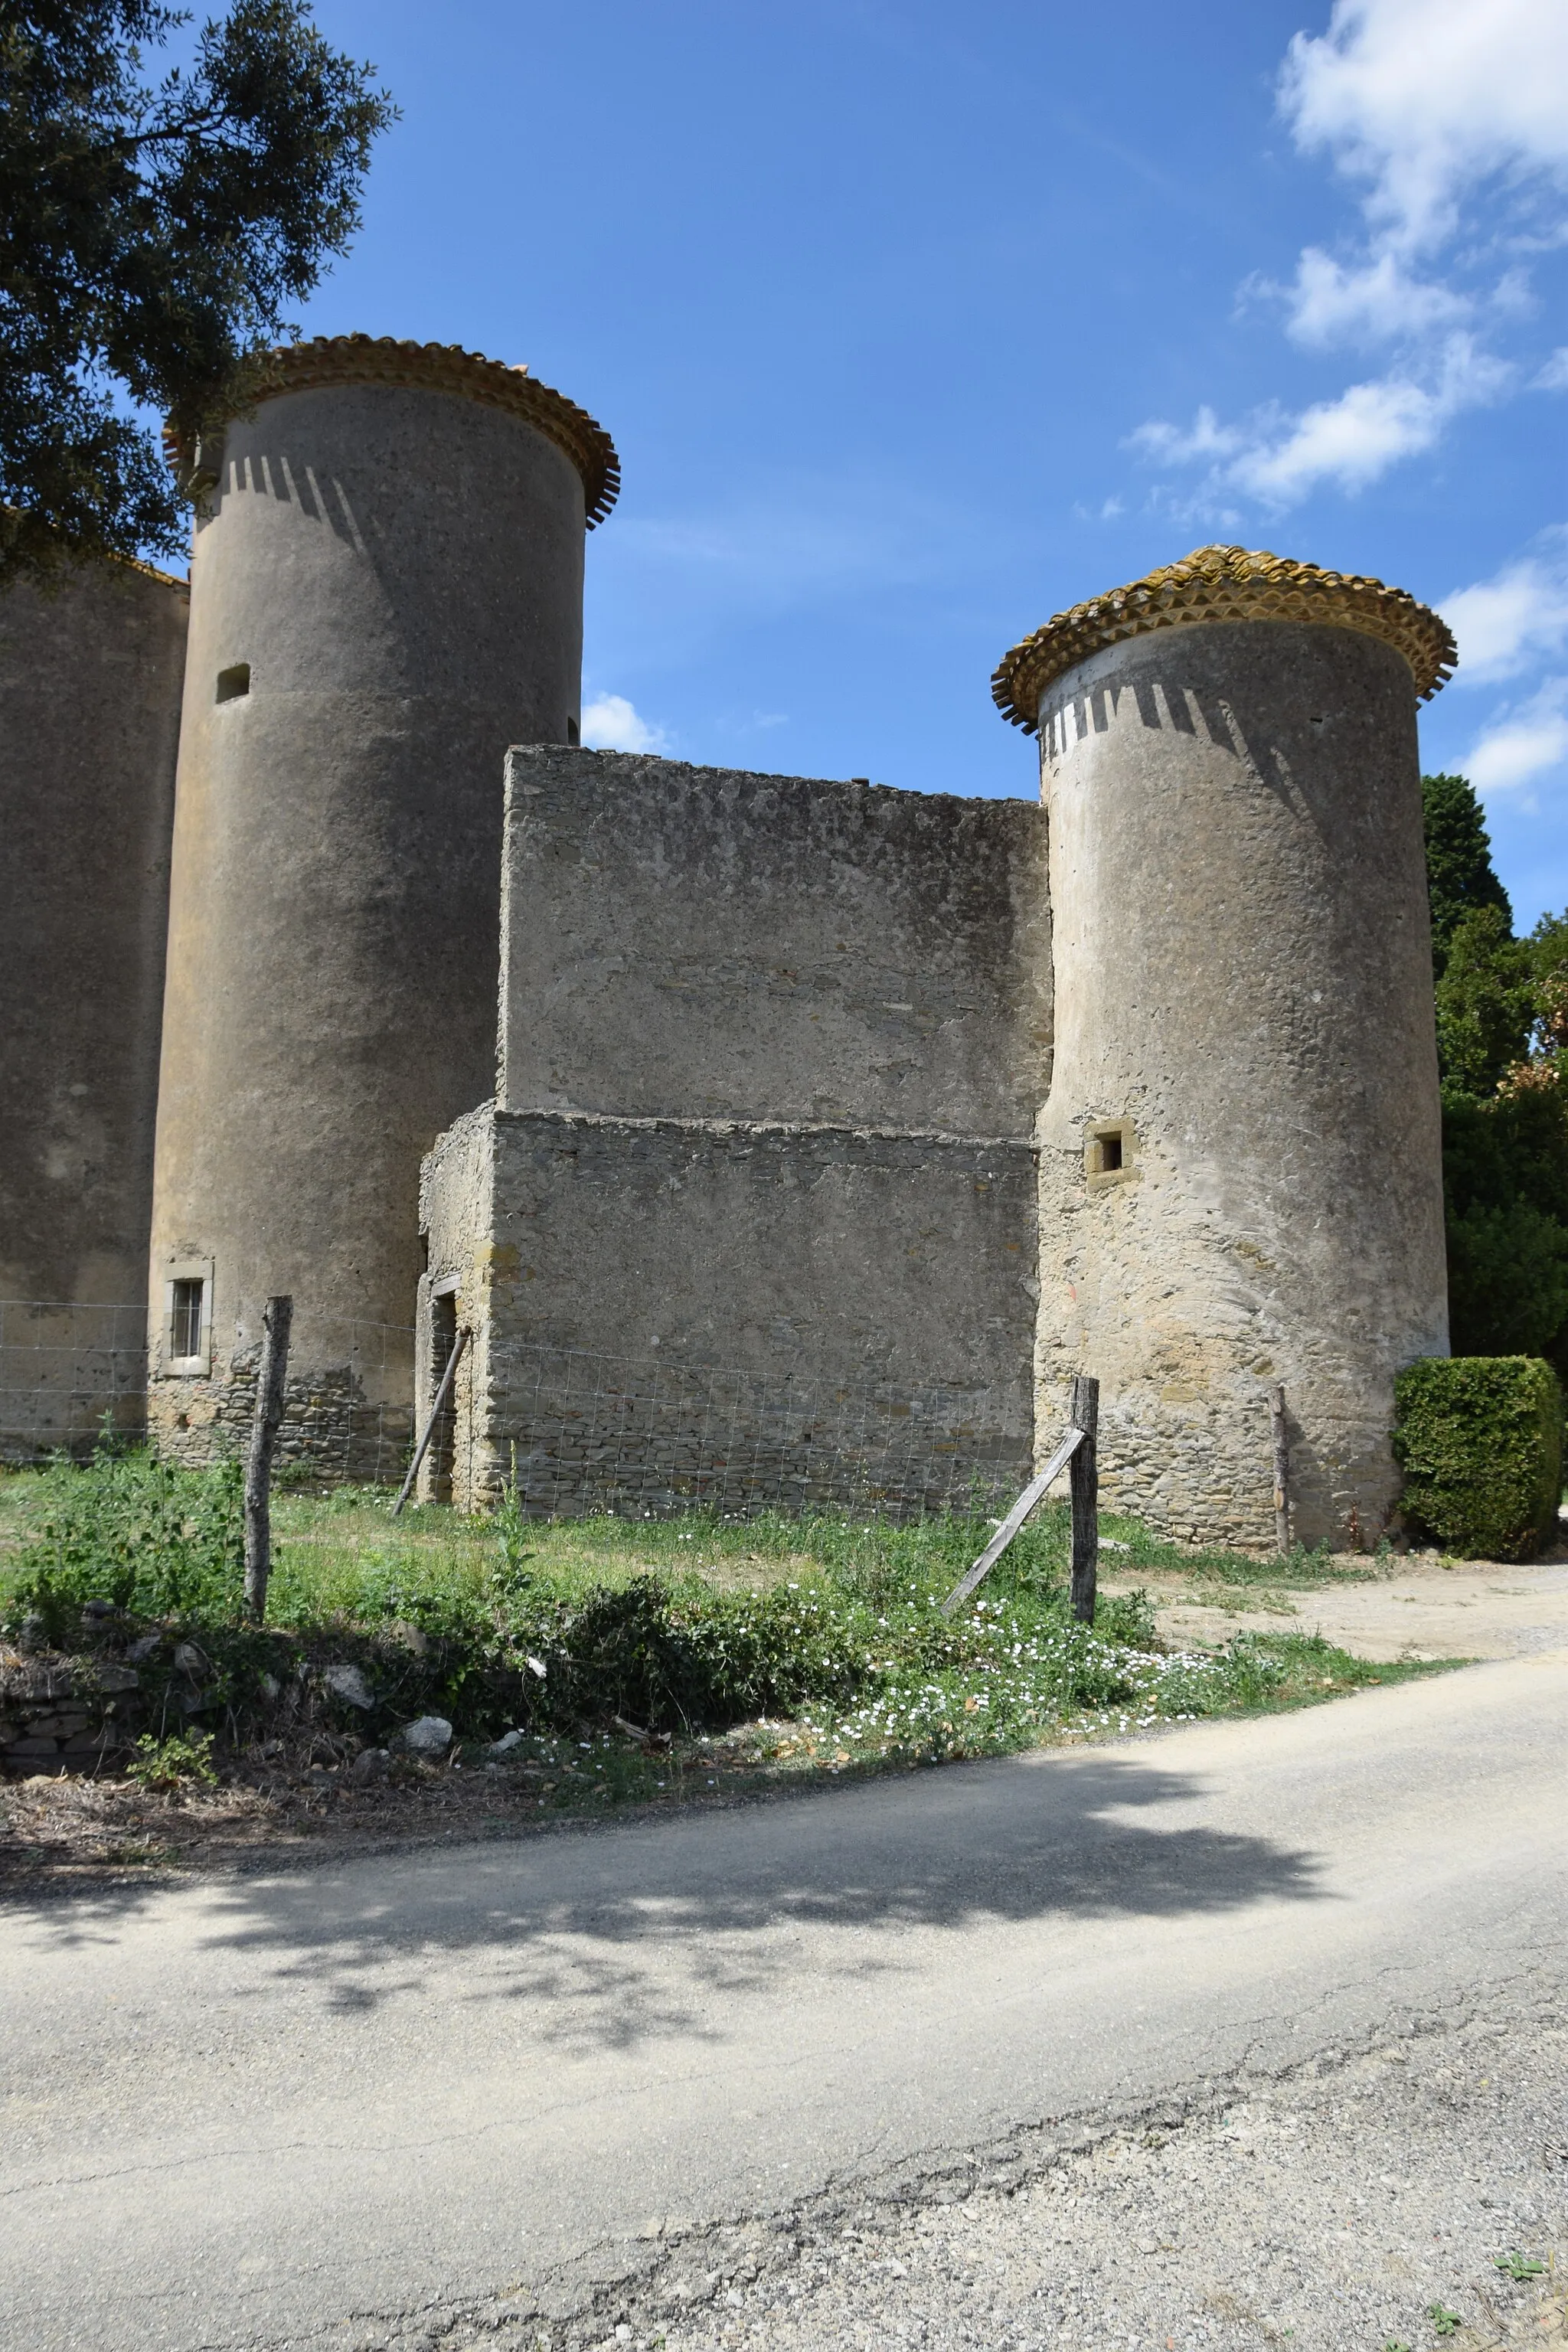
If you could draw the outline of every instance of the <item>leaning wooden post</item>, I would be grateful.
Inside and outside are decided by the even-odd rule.
[[[1098,1526],[1097,1436],[1099,1381],[1087,1375],[1073,1376],[1069,1420],[1071,1427],[1083,1433],[1082,1441],[1072,1456],[1070,1474],[1071,1521],[1071,1605],[1074,1617],[1084,1623],[1093,1623],[1096,1605],[1099,1539]]]
[[[458,1331],[424,1428],[391,1515],[395,1518],[399,1516],[413,1489],[461,1359],[471,1335],[468,1326]]]
[[[270,1567],[269,1488],[273,1449],[284,1408],[292,1307],[290,1295],[269,1297],[263,1316],[263,1334],[244,1496],[245,1546],[245,1599],[247,1614],[258,1623],[264,1622]]]
[[[1274,1469],[1274,1507],[1277,1549],[1280,1557],[1287,1557],[1290,1549],[1289,1470],[1289,1437],[1283,1386],[1277,1384],[1271,1389],[1270,1396]]]

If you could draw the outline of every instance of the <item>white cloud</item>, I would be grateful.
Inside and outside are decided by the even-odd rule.
[[[1403,341],[1457,325],[1474,312],[1472,300],[1444,285],[1410,277],[1396,256],[1387,250],[1363,263],[1347,268],[1319,247],[1310,246],[1300,257],[1295,285],[1288,291],[1288,331],[1295,341],[1308,348],[1327,348],[1336,344]]]
[[[1218,459],[1232,457],[1242,445],[1243,437],[1235,427],[1221,427],[1211,406],[1200,405],[1192,427],[1186,431],[1165,421],[1149,421],[1136,428],[1129,437],[1128,445],[1153,460],[1173,464],[1184,464],[1206,458]]]
[[[1460,655],[1457,683],[1481,686],[1519,673],[1539,656],[1555,653],[1568,639],[1568,525],[1543,534],[1538,551],[1506,564],[1492,578],[1453,592],[1439,607],[1455,633]]]
[[[1454,232],[1464,196],[1487,179],[1505,174],[1518,194],[1568,188],[1568,12],[1559,0],[1336,0],[1326,34],[1294,37],[1280,79],[1280,106],[1303,150],[1328,149],[1344,173],[1369,184],[1365,208],[1380,237],[1403,251],[1432,249]]]
[[[1532,388],[1550,391],[1568,390],[1568,346],[1560,346],[1552,354],[1532,380]]]
[[[1172,466],[1210,461],[1209,489],[1240,489],[1277,511],[1294,506],[1326,481],[1352,494],[1366,487],[1403,458],[1431,449],[1454,415],[1500,396],[1512,372],[1477,349],[1470,336],[1450,335],[1426,383],[1394,374],[1351,386],[1342,394],[1290,417],[1275,407],[1260,410],[1241,425],[1221,425],[1211,408],[1202,406],[1188,432],[1164,422],[1147,423],[1131,436],[1131,445],[1154,461]]]
[[[1209,467],[1203,501],[1211,509],[1226,489],[1282,510],[1326,484],[1353,495],[1401,461],[1431,451],[1457,415],[1524,385],[1568,389],[1568,349],[1541,364],[1508,364],[1480,341],[1525,320],[1533,299],[1518,252],[1568,236],[1568,16],[1566,0],[1335,0],[1326,33],[1294,37],[1279,77],[1279,106],[1301,151],[1327,152],[1343,173],[1363,184],[1366,235],[1342,256],[1314,243],[1302,249],[1289,287],[1252,280],[1243,290],[1283,299],[1289,335],[1304,349],[1383,344],[1398,356],[1384,372],[1294,414],[1277,402],[1230,425],[1204,407],[1189,430],[1157,422],[1139,427],[1131,445],[1161,466]]]
[[[1470,749],[1464,769],[1481,795],[1515,791],[1535,780],[1568,758],[1568,676],[1548,678],[1532,697],[1513,709],[1500,712]]]
[[[664,730],[642,718],[628,698],[614,694],[599,696],[587,705],[582,713],[581,734],[584,746],[594,749],[658,754],[667,751],[668,740]]]

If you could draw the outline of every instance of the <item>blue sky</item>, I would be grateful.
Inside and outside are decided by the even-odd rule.
[[[376,152],[362,236],[300,317],[307,332],[362,331],[453,342],[530,367],[596,414],[618,443],[626,489],[590,545],[584,690],[597,739],[693,760],[965,793],[1033,794],[1035,747],[994,712],[987,678],[1002,652],[1056,611],[1217,538],[1378,575],[1445,609],[1459,632],[1461,672],[1423,716],[1424,760],[1476,776],[1520,919],[1568,905],[1568,16],[1562,0],[1358,0],[1355,5],[1123,0],[1117,7],[923,0],[574,0],[570,9],[523,0],[317,0],[322,31],[378,68],[404,112]]]

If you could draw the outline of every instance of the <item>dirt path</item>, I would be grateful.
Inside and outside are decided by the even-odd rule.
[[[1161,1636],[1171,1643],[1213,1647],[1245,1631],[1316,1631],[1355,1654],[1377,1660],[1455,1657],[1490,1659],[1533,1654],[1568,1643],[1568,1559],[1515,1565],[1487,1563],[1444,1564],[1436,1554],[1415,1554],[1398,1563],[1394,1573],[1371,1581],[1283,1591],[1215,1586],[1199,1590],[1184,1579],[1177,1589],[1157,1576],[1102,1578],[1105,1590],[1123,1591],[1141,1580],[1157,1596]]]

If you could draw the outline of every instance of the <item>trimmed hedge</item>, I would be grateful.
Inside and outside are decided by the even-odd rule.
[[[1545,1360],[1523,1356],[1422,1359],[1396,1376],[1394,1451],[1406,1475],[1401,1507],[1414,1527],[1460,1556],[1512,1560],[1527,1558],[1555,1535],[1562,1486],[1564,1399],[1554,1374]]]

